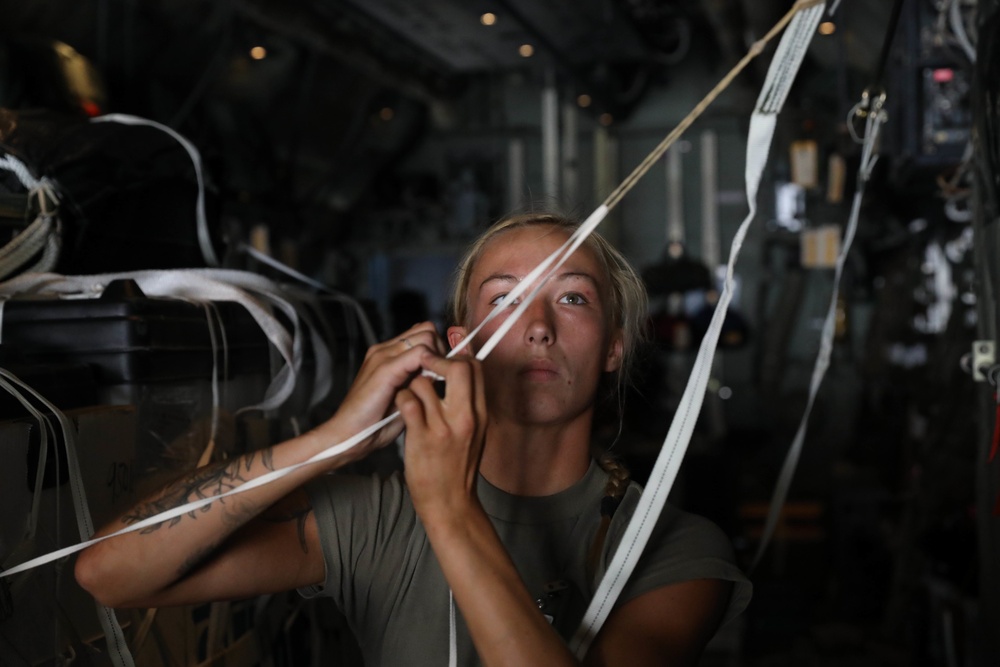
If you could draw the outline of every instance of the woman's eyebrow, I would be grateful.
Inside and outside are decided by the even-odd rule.
[[[565,272],[554,278],[557,280],[564,280],[576,278],[584,279],[592,283],[595,287],[599,285],[597,279],[589,273],[583,272]]]
[[[484,279],[480,285],[480,290],[488,283],[493,281],[506,282],[519,282],[520,279],[511,274],[494,273]]]
[[[553,278],[554,281],[563,281],[573,279],[583,279],[591,283],[596,287],[600,285],[593,275],[585,272],[570,271],[558,275]],[[503,273],[495,273],[485,278],[480,285],[480,290],[488,283],[496,281],[498,282],[513,283],[518,283],[521,279],[515,275]]]

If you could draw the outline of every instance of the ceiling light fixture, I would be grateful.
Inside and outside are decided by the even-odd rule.
[[[267,56],[267,52],[265,48],[261,46],[255,46],[250,49],[250,57],[255,60],[262,60]]]
[[[591,96],[587,94],[582,94],[578,96],[577,101],[578,105],[583,108],[586,108],[590,106],[592,102]]]
[[[480,22],[485,26],[491,26],[496,23],[497,17],[494,13],[488,12],[481,15]]]
[[[532,56],[534,52],[534,47],[530,44],[522,44],[518,50],[519,53],[522,57],[527,58]]]
[[[818,28],[818,32],[823,35],[832,35],[836,30],[836,26],[833,22],[829,21],[821,22]]]

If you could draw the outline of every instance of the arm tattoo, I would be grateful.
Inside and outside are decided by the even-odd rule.
[[[242,464],[240,460],[221,462],[202,467],[166,488],[160,496],[146,503],[137,506],[128,513],[122,516],[122,522],[127,525],[132,525],[163,512],[179,507],[187,503],[215,496],[233,489],[248,481],[243,472],[249,472],[258,454],[262,465],[269,470],[274,470],[273,456],[270,447],[260,452],[250,452]],[[226,524],[239,526],[253,510],[245,503],[240,503],[231,498],[218,500],[220,505],[231,507],[225,515]],[[147,534],[157,530],[166,523],[170,527],[178,524],[183,517],[175,517],[167,521],[141,529],[140,534]],[[186,514],[191,518],[196,518],[198,512],[207,512],[212,508],[210,504]]]

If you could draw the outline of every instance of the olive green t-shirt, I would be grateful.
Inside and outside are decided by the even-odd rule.
[[[329,475],[311,484],[309,490],[316,513],[326,569],[324,585],[301,591],[305,595],[329,595],[343,612],[358,641],[368,667],[383,665],[441,666],[448,664],[450,591],[412,504],[401,473],[385,478]],[[540,602],[541,609],[565,638],[572,634],[620,540],[642,490],[633,483],[613,517],[594,582],[587,579],[585,560],[600,523],[600,506],[608,476],[594,463],[585,476],[572,487],[549,497],[521,497],[507,494],[480,477],[477,486],[478,496],[528,589]],[[724,533],[710,521],[667,505],[643,555],[619,599],[617,605],[658,587],[695,579],[714,578],[735,582],[725,620],[739,614],[750,600],[751,584],[735,565],[731,545]],[[459,610],[457,617],[459,665],[480,665]]]

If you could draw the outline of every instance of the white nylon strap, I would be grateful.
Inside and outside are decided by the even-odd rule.
[[[0,249],[0,279],[16,272],[31,258],[44,249],[54,226],[53,217],[40,215],[13,239]]]
[[[482,322],[471,332],[447,356],[452,357],[467,346],[479,331],[510,305],[516,302],[530,288],[534,288],[483,345],[476,355],[476,359],[483,360],[488,356],[503,337],[513,326],[540,291],[548,279],[555,273],[594,230],[607,214],[609,209],[606,205],[601,205],[578,227],[562,246],[545,259],[523,279],[505,296]]]
[[[21,545],[8,555],[0,554],[4,559],[4,564],[20,560],[19,554],[26,550],[23,546],[33,544],[36,533],[43,487],[44,473],[47,463],[49,438],[52,431],[52,426],[47,416],[42,413],[10,383],[0,375],[0,387],[17,400],[36,420],[39,426],[39,449],[32,501],[26,521],[25,530]]]
[[[200,154],[196,147],[180,134],[171,128],[155,121],[127,114],[108,114],[91,119],[91,122],[115,122],[128,125],[136,125],[153,127],[166,133],[179,142],[186,151],[191,159],[195,169],[198,191],[196,202],[196,220],[198,241],[203,258],[208,265],[215,267],[220,265],[212,244],[205,211],[205,192]]]
[[[166,511],[133,524],[116,532],[57,550],[25,562],[6,571],[0,573],[0,579],[54,561],[82,550],[90,546],[111,538],[147,528],[205,507],[216,501],[260,487],[284,477],[296,470],[340,454],[352,448],[399,417],[398,411],[362,430],[350,438],[329,448],[305,461],[272,471],[221,494],[200,499]]]
[[[762,537],[750,568],[756,568],[772,538],[792,481],[803,448],[808,422],[818,391],[829,366],[833,345],[839,287],[845,262],[856,233],[864,191],[878,157],[875,152],[881,128],[886,119],[880,99],[866,114],[866,127],[858,176],[858,183],[841,249],[835,264],[834,287],[823,326],[819,350],[814,366],[807,403],[792,443],[783,463],[772,498]],[[855,106],[847,122],[852,124],[854,114],[859,110]]]
[[[223,375],[228,376],[228,350],[223,323],[214,304],[209,302],[202,303],[206,316],[206,320],[212,351],[212,370],[211,381],[212,407],[208,442],[198,462],[199,466],[207,464],[211,459],[215,447],[219,424],[220,412],[219,369],[219,338],[221,337],[223,352]],[[218,325],[219,335],[215,332]]]
[[[0,376],[9,383],[5,388],[12,389],[11,385],[15,385],[32,396],[56,417],[63,434],[71,493],[80,537],[84,540],[90,538],[94,530],[75,445],[75,431],[71,422],[61,411],[32,388],[5,369],[0,369]],[[105,633],[110,658],[116,667],[134,667],[134,662],[128,648],[121,628],[113,611],[107,607],[96,605],[100,622]],[[28,409],[37,417],[43,416],[33,407]],[[44,469],[42,463],[44,459],[40,456],[40,470]],[[27,401],[17,398],[27,407]],[[40,418],[40,424],[44,424],[45,420]]]
[[[39,186],[40,180],[35,178],[25,164],[21,160],[10,154],[0,157],[0,168],[15,174],[23,186],[29,190],[33,190]]]
[[[338,301],[354,308],[355,312],[360,316],[361,330],[369,347],[377,342],[376,338],[366,315],[356,301],[336,291],[319,281],[314,279],[260,251],[247,244],[241,244],[240,249],[255,259],[325,294],[332,296]],[[332,358],[319,334],[319,329],[309,320],[308,311],[303,310],[302,315],[310,326],[311,340],[316,357],[316,368],[332,368]],[[317,405],[329,392],[332,387],[332,375],[325,373],[316,373],[314,377],[315,384],[310,407]],[[313,299],[313,303],[318,311],[319,302]],[[353,368],[353,358],[347,367]],[[346,379],[350,383],[352,376]]]
[[[800,10],[788,25],[769,68],[768,75],[750,122],[745,173],[747,197],[750,210],[733,239],[723,288],[709,327],[702,341],[690,378],[646,487],[612,560],[570,644],[570,648],[579,659],[583,658],[613,607],[648,541],[678,471],[703,401],[721,328],[731,299],[735,263],[748,228],[756,213],[756,198],[779,112],[823,12],[823,4]]]
[[[189,269],[185,270],[128,272],[87,276],[64,276],[56,274],[23,274],[0,284],[0,295],[47,293],[71,297],[98,297],[110,281],[121,279],[133,279],[146,295],[182,298],[197,302],[234,301],[243,306],[256,321],[270,342],[278,351],[285,363],[274,377],[261,403],[240,409],[244,411],[253,409],[268,410],[277,408],[291,395],[302,363],[302,345],[297,314],[291,304],[281,295],[277,286],[262,277],[237,271],[217,269]],[[269,304],[279,307],[294,325],[296,334],[293,338],[269,310]]]
[[[299,281],[352,307],[358,315],[363,336],[368,346],[374,345],[378,341],[368,319],[360,305],[357,301],[347,295],[337,291],[323,283],[310,277],[262,252],[246,244],[241,244],[240,249],[255,259]]]
[[[457,632],[456,609],[454,601],[453,591],[449,587],[449,667],[457,667]]]

